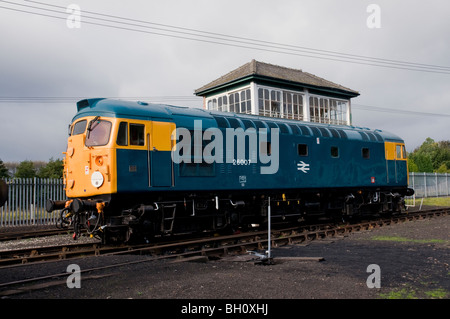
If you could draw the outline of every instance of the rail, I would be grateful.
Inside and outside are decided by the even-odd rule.
[[[193,239],[156,244],[132,246],[105,246],[95,243],[77,245],[31,248],[0,252],[0,267],[6,268],[18,266],[35,262],[52,262],[56,260],[93,256],[127,254],[149,255],[151,258],[141,259],[134,259],[125,263],[100,265],[99,267],[84,270],[84,272],[107,269],[121,266],[154,261],[169,258],[181,261],[186,260],[193,256],[202,256],[206,260],[233,255],[248,254],[255,249],[265,249],[268,245],[268,237],[266,231],[261,231],[224,236]],[[449,215],[449,209],[436,209],[412,213],[360,222],[355,224],[337,225],[324,224],[316,225],[308,225],[277,230],[273,231],[272,245],[277,246],[289,245],[332,237],[410,221],[420,220]],[[27,273],[27,279],[0,283],[0,296],[7,296],[35,289],[41,289],[47,286],[41,285],[27,288],[23,284],[51,279],[56,277],[67,276],[67,273],[59,273],[42,277],[29,278]],[[13,288],[20,284],[21,288]]]

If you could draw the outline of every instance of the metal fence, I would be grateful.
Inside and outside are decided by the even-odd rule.
[[[450,196],[450,175],[447,173],[442,174],[434,173],[417,173],[411,172],[409,175],[409,187],[415,189],[415,198],[435,197],[446,196]]]
[[[5,180],[8,185],[8,199],[4,206],[0,210],[0,227],[5,226],[32,225],[41,225],[54,223],[57,217],[56,213],[48,214],[45,208],[47,198],[58,200],[62,200],[66,199],[63,181],[62,179],[46,179],[32,178],[16,179]]]

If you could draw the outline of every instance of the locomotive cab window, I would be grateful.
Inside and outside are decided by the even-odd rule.
[[[85,145],[89,147],[98,146],[103,146],[108,144],[110,136],[111,131],[112,123],[108,121],[98,119],[98,117],[90,121],[87,129]]]
[[[297,148],[298,152],[298,155],[301,156],[308,156],[308,145],[306,144],[298,144]]]
[[[131,124],[130,122],[130,145],[140,146],[144,146],[145,145],[144,132],[145,126],[140,124]]]
[[[121,146],[128,146],[128,123],[126,122],[121,122],[119,125],[118,133],[116,143]]]
[[[76,135],[83,134],[85,132],[87,123],[87,120],[83,120],[78,122],[73,125],[72,134],[70,135]]]

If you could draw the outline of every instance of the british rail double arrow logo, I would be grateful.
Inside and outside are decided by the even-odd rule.
[[[305,163],[302,161],[297,164],[297,170],[299,170],[303,172],[304,173],[308,173],[308,172],[310,169],[310,164]]]

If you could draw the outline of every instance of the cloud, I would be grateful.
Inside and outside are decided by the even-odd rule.
[[[259,50],[239,47],[248,45],[238,42],[244,39],[230,38],[232,46],[198,41],[225,42],[221,40],[196,36],[197,41],[178,38],[194,36],[178,32],[194,33],[198,30],[302,47],[396,60],[450,66],[450,44],[448,40],[450,4],[444,0],[430,2],[425,6],[420,1],[375,1],[381,7],[381,29],[369,29],[366,24],[368,14],[366,10],[371,1],[259,1],[209,1],[203,0],[181,1],[94,1],[81,0],[76,2],[85,14],[89,11],[184,28],[171,33],[153,29],[139,29],[146,32],[165,33],[165,36],[86,24],[88,19],[82,16],[80,29],[67,29],[66,21],[0,9],[0,30],[3,45],[0,54],[0,97],[67,97],[140,96],[145,97],[192,96],[195,89],[254,59],[269,63],[301,69],[358,91],[362,94],[354,100],[354,124],[384,129],[403,137],[412,149],[430,135],[436,140],[448,139],[448,118],[423,117],[415,115],[358,110],[356,104],[370,105],[385,108],[449,114],[449,75],[402,70],[335,61],[329,56],[322,55],[321,59],[303,56],[302,52],[283,53],[268,44]],[[34,160],[47,160],[51,157],[58,158],[65,149],[68,123],[75,113],[76,104],[56,103],[9,104],[0,102],[0,158],[7,161]],[[202,103],[187,99],[171,103],[194,107]],[[64,6],[74,2],[63,1],[47,3]],[[122,26],[131,29],[138,29],[132,25]]]

